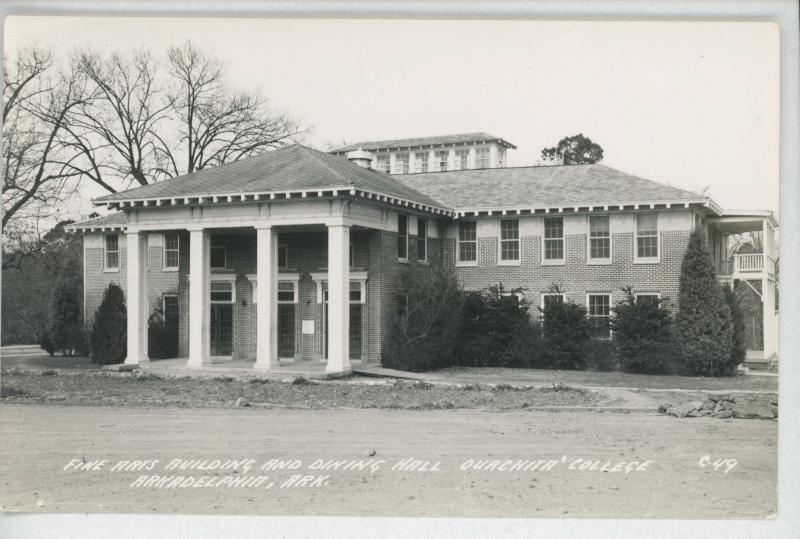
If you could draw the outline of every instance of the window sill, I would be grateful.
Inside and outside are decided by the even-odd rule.
[[[425,265],[429,265],[429,263],[427,259],[418,259],[417,262],[418,264]]]
[[[554,266],[565,265],[565,259],[560,259],[558,260],[542,260],[542,265],[545,266]]]
[[[117,273],[119,272],[119,268],[104,268],[103,271],[105,273]]]
[[[659,264],[660,262],[660,257],[658,258],[635,258],[633,262],[635,264]]]
[[[455,265],[457,266],[455,267],[477,267],[478,265],[477,259],[476,261],[457,261]]]
[[[405,258],[398,258],[398,263],[405,264],[409,264],[409,259]]]
[[[164,272],[178,272],[180,268],[176,267],[165,267],[161,270]]]
[[[498,260],[497,265],[500,266],[520,266],[521,264],[520,260]]]
[[[587,261],[587,265],[610,265],[613,263],[611,258],[607,259],[588,259]]]

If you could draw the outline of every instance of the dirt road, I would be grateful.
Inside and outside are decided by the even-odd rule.
[[[603,517],[764,518],[774,513],[776,506],[776,422],[698,418],[684,419],[640,413],[474,411],[196,409],[7,405],[0,406],[0,504],[4,510],[43,512],[108,512],[315,515]],[[238,470],[166,470],[172,459],[200,459],[206,467],[239,465]],[[310,470],[318,459],[373,464],[362,470]],[[121,461],[158,459],[151,470],[111,471]],[[269,459],[300,460],[297,470],[259,470]],[[392,469],[401,460],[410,457],[426,462],[427,471],[416,471]],[[494,470],[461,470],[465,465],[494,460]],[[241,476],[255,484],[258,476],[269,476],[256,486],[241,486]],[[717,458],[732,459],[717,468],[712,467]],[[293,476],[314,476],[303,484]],[[254,462],[249,472],[243,466],[249,458]]]

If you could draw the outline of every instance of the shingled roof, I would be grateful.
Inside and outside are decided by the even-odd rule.
[[[367,151],[374,151],[394,149],[408,149],[433,146],[464,144],[487,142],[497,142],[508,148],[516,149],[516,146],[501,138],[484,132],[424,137],[360,142],[344,146],[330,151],[329,153],[336,154],[343,154],[355,150],[361,149]]]
[[[600,164],[583,165],[539,166],[396,175],[394,179],[437,200],[442,204],[457,211],[481,209],[494,209],[528,207],[543,208],[554,207],[615,205],[637,203],[676,203],[705,202],[706,198],[698,194],[634,176]]]
[[[145,186],[95,199],[95,204],[107,204],[131,201],[219,195],[265,193],[310,190],[357,189],[403,199],[416,203],[437,207],[441,206],[438,202],[384,173],[359,166],[346,159],[297,144],[291,146],[219,166],[202,170]]]
[[[83,221],[71,224],[64,228],[68,230],[89,232],[93,230],[99,231],[104,230],[119,230],[125,227],[127,223],[127,215],[123,212],[119,211],[109,214],[96,217]]]

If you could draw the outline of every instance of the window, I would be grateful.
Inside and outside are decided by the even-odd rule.
[[[487,147],[482,147],[476,149],[476,168],[490,168],[490,149]]]
[[[210,249],[210,269],[224,269],[227,267],[226,252],[226,247],[222,246],[212,246]]]
[[[296,283],[291,281],[279,281],[277,289],[277,303],[296,303]]]
[[[418,227],[417,236],[417,260],[422,261],[427,261],[427,220],[419,217],[417,220]]]
[[[104,236],[105,244],[105,251],[104,255],[105,267],[106,270],[119,270],[119,235],[115,234],[109,234]]]
[[[657,259],[659,255],[658,252],[658,229],[657,214],[653,213],[647,214],[636,214],[636,258],[641,259]]]
[[[468,162],[469,150],[465,149],[461,150],[455,150],[455,170],[466,170],[468,167]]]
[[[611,260],[610,218],[607,216],[590,216],[589,221],[589,260]]]
[[[167,327],[178,326],[179,314],[179,305],[178,296],[175,294],[164,294],[162,297],[162,307],[164,322]]]
[[[389,174],[390,170],[390,159],[389,154],[383,154],[381,155],[377,155],[376,160],[376,170]]]
[[[278,269],[288,269],[288,247],[285,245],[279,245],[278,250]]]
[[[353,243],[351,242],[349,246],[349,265],[351,268],[355,266],[355,247]]]
[[[398,214],[398,237],[397,254],[399,259],[404,260],[408,260],[408,216],[404,214]]]
[[[233,303],[233,284],[230,282],[212,282],[210,284],[210,302],[215,303]]]
[[[362,283],[355,281],[351,281],[349,284],[349,301],[352,303],[362,303]]]
[[[178,234],[164,234],[164,270],[177,270],[179,263],[179,238]]]
[[[653,301],[657,303],[660,301],[660,293],[635,293],[635,299],[638,304],[640,302]]]
[[[564,294],[560,293],[543,293],[541,297],[541,306],[543,310],[555,304],[564,304]]]
[[[445,150],[446,151],[437,151],[436,155],[438,166],[438,171],[447,171],[448,169],[449,151]]]
[[[607,340],[611,338],[610,319],[611,296],[608,294],[588,294],[588,315],[590,327],[590,331],[593,338],[603,340]]]
[[[458,262],[477,263],[477,247],[476,222],[458,222]]]
[[[563,262],[564,258],[564,239],[563,218],[558,217],[552,218],[544,218],[544,248],[543,252],[545,261],[556,261]]]
[[[403,154],[395,154],[395,163],[394,174],[409,174],[409,155],[405,153]]]
[[[500,220],[500,263],[512,261],[517,262],[520,258],[519,222],[517,219]]]
[[[428,172],[428,152],[416,152],[415,155],[415,172],[420,173],[424,173]]]

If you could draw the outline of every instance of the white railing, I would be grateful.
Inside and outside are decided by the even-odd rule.
[[[735,262],[735,271],[743,273],[759,273],[764,271],[764,254],[740,254],[734,256]]]

